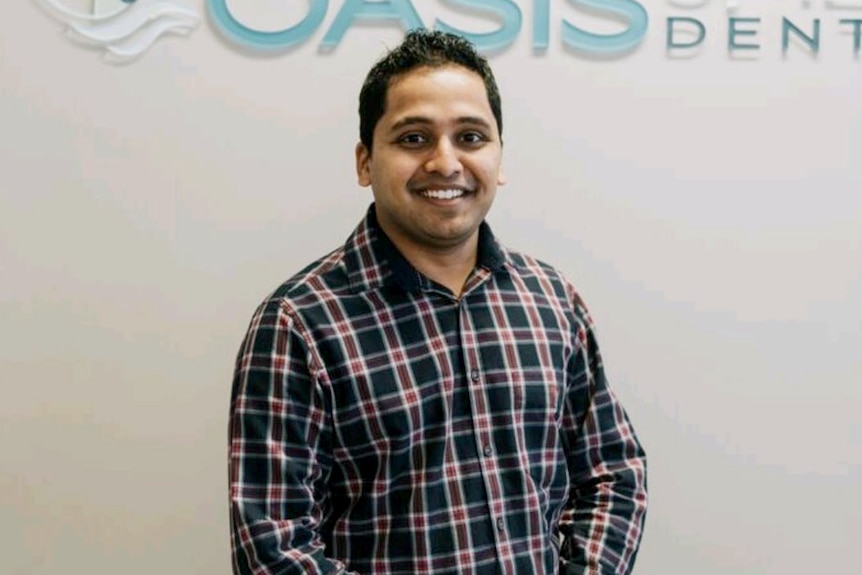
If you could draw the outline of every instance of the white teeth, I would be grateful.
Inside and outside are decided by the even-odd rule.
[[[458,189],[451,189],[447,190],[425,190],[421,192],[422,196],[427,198],[440,199],[453,199],[464,195],[464,190]]]

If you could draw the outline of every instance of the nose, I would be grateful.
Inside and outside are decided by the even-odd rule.
[[[460,173],[462,169],[457,147],[447,138],[440,138],[436,144],[432,149],[428,158],[425,164],[425,170],[430,173],[435,173],[447,178],[454,176]]]

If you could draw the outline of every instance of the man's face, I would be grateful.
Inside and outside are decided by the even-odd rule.
[[[482,77],[458,64],[437,67],[423,67],[412,70],[392,80],[387,91],[385,112],[373,130],[373,153],[360,143],[355,151],[359,185],[372,187],[378,221],[387,234],[408,259],[434,253],[445,253],[460,248],[475,249],[478,228],[491,206],[498,186],[504,183],[501,168],[502,149],[500,136],[486,93]]]

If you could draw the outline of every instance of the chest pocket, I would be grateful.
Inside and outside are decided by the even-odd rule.
[[[550,420],[559,421],[562,406],[561,401],[561,391],[564,384],[563,372],[548,368],[527,371],[522,373],[518,381],[513,382],[514,401],[516,412],[525,424],[542,422],[546,423]]]
[[[451,388],[451,381],[441,374],[432,361],[420,362],[408,365],[382,365],[375,369],[366,369],[352,373],[339,384],[341,391],[335,394],[335,412],[343,447],[355,457],[366,455],[378,456],[382,453],[397,454],[409,452],[411,447],[429,439],[437,429],[445,427],[446,407],[446,387]]]

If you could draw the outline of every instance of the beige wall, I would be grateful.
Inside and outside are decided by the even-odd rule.
[[[319,30],[308,44],[278,57],[251,57],[219,38],[206,21],[188,37],[166,37],[132,64],[108,65],[97,52],[72,43],[35,0],[0,2],[0,383],[0,569],[5,573],[230,573],[226,513],[226,416],[233,358],[251,312],[262,297],[297,268],[341,242],[362,215],[370,194],[354,184],[352,160],[357,89],[370,62],[401,36],[395,27],[352,28],[334,53],[318,54]],[[858,489],[862,475],[862,299],[862,76],[851,52],[852,37],[834,31],[837,14],[826,14],[822,53],[815,60],[797,49],[782,58],[775,19],[785,12],[806,15],[794,4],[749,9],[764,15],[764,49],[753,61],[728,59],[718,25],[726,15],[717,3],[702,14],[716,23],[699,57],[676,60],[665,57],[661,19],[670,5],[651,8],[653,30],[641,50],[617,62],[583,59],[560,48],[556,25],[547,55],[532,55],[529,44],[530,8],[525,2],[525,30],[516,44],[493,59],[504,94],[507,185],[501,192],[490,221],[507,242],[554,263],[574,277],[596,316],[611,376],[649,450],[652,505],[637,574],[776,574],[852,572],[862,511]],[[572,6],[554,1],[551,21],[578,15]],[[415,0],[423,16],[447,12],[441,3]],[[204,0],[186,0],[183,5],[200,10]],[[279,11],[275,0],[259,10]]]

